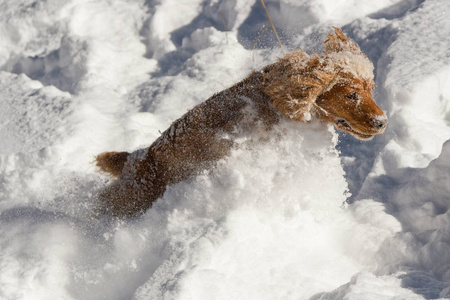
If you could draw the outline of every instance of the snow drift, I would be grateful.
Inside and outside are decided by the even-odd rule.
[[[83,1],[22,1],[0,1],[0,225],[0,299],[399,299],[450,299],[450,220],[449,213],[450,99],[449,76],[450,38],[449,4],[446,0],[424,1],[266,1],[286,48],[302,47],[307,53],[321,50],[321,41],[332,25],[342,27],[375,64],[376,83],[375,98],[391,120],[385,134],[365,144],[316,121],[309,124],[288,123],[278,126],[282,136],[254,146],[237,150],[210,171],[171,187],[142,218],[131,220],[92,219],[91,209],[97,192],[109,181],[92,166],[93,157],[102,151],[121,150],[130,151],[147,146],[176,118],[217,91],[221,91],[281,55],[269,31],[265,33],[252,54],[253,41],[267,22],[258,1],[225,0],[213,1]]]

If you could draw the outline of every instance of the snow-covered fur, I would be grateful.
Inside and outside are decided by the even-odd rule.
[[[126,152],[110,152],[97,155],[96,162],[101,171],[107,172],[118,179],[99,194],[100,213],[106,213],[116,216],[134,216],[150,208],[153,202],[163,195],[167,186],[181,181],[213,165],[236,145],[235,141],[243,136],[252,136],[256,139],[267,137],[271,132],[273,126],[285,117],[295,121],[308,121],[315,117],[334,124],[337,128],[349,132],[360,139],[371,139],[374,135],[382,133],[387,123],[387,118],[374,101],[371,94],[373,87],[373,65],[354,42],[344,35],[340,29],[335,28],[335,32],[329,34],[325,44],[325,52],[320,56],[316,54],[309,55],[300,50],[289,54],[259,71],[254,72],[245,79],[230,88],[216,94],[201,104],[195,107],[175,122],[147,149],[130,154]]]

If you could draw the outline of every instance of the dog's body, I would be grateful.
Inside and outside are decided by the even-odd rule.
[[[150,208],[153,202],[163,195],[166,187],[186,179],[195,174],[210,167],[220,159],[226,156],[235,145],[235,141],[244,136],[251,136],[255,139],[262,139],[270,133],[273,126],[279,122],[280,118],[288,118],[295,121],[309,121],[313,116],[332,123],[338,128],[347,131],[361,139],[370,139],[375,135],[383,132],[387,122],[385,115],[374,102],[371,95],[373,84],[372,64],[352,41],[344,35],[340,29],[336,29],[325,43],[326,49],[321,57],[316,55],[310,56],[301,51],[290,54],[260,71],[254,72],[247,78],[228,89],[214,95],[210,99],[195,107],[171,125],[148,149],[130,154],[126,152],[110,152],[97,155],[97,166],[102,170],[118,178],[99,195],[102,213],[107,213],[116,216],[133,216]]]
[[[97,165],[103,170],[119,178],[100,195],[103,210],[114,215],[133,215],[137,212],[147,210],[155,200],[162,196],[167,186],[183,180],[211,166],[218,160],[227,155],[233,146],[236,139],[243,135],[266,135],[282,116],[271,104],[268,97],[260,88],[264,78],[262,73],[254,72],[247,79],[228,89],[216,94],[206,101],[195,107],[171,125],[146,151],[130,154],[126,152],[111,152],[102,154],[97,157]]]

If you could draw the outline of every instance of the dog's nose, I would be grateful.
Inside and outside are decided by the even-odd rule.
[[[373,126],[377,128],[378,130],[382,130],[382,129],[386,128],[387,124],[388,124],[388,120],[386,116],[385,115],[383,116],[379,116],[375,117],[372,121]]]

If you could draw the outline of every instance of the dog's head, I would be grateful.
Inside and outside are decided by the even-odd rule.
[[[356,78],[350,74],[345,75],[341,75],[339,81],[336,82],[331,89],[319,95],[316,100],[314,108],[316,116],[335,125],[336,128],[350,133],[359,139],[364,140],[371,140],[375,135],[383,133],[388,122],[387,117],[374,101],[372,96],[373,82],[368,80],[363,80],[360,78]]]
[[[374,87],[373,76],[373,66],[369,59],[361,52],[359,46],[344,35],[340,28],[335,28],[335,32],[329,34],[325,46],[325,52],[320,56],[307,54],[302,51],[298,51],[288,54],[277,63],[264,69],[265,77],[265,92],[271,97],[274,106],[291,119],[299,121],[309,121],[312,115],[333,124],[339,129],[350,133],[359,139],[366,140],[372,139],[375,135],[383,133],[387,124],[387,117],[375,102],[372,96],[372,91]]]

